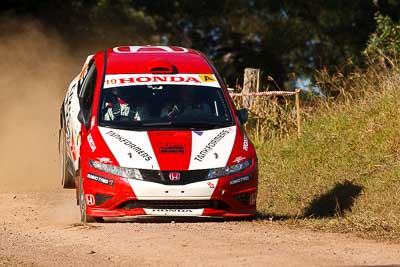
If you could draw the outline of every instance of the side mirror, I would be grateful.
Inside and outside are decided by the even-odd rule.
[[[248,111],[245,107],[244,109],[241,109],[236,112],[236,113],[238,117],[239,122],[242,124],[245,124],[243,123],[247,122],[248,118]]]
[[[79,122],[83,125],[84,125],[87,130],[88,127],[88,121],[86,121],[84,114],[83,115],[82,108],[79,112],[77,117]]]

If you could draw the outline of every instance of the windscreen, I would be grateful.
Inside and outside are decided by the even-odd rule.
[[[102,126],[115,128],[140,130],[151,128],[192,129],[212,129],[230,126],[234,124],[229,108],[220,87],[188,84],[159,84],[149,84],[114,86],[106,86],[102,91],[99,115],[99,125]]]

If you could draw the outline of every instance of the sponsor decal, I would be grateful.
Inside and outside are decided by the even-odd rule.
[[[179,181],[180,179],[180,173],[178,172],[170,172],[168,176],[170,181]]]
[[[113,163],[112,160],[108,159],[110,158],[104,157],[100,157],[96,159],[102,163],[107,163],[105,164],[112,163]]]
[[[120,86],[128,86],[147,85],[155,90],[161,90],[163,89],[161,85],[168,84],[200,85],[205,85],[209,87],[221,87],[213,74],[203,74],[203,76],[196,74],[173,74],[175,75],[167,74],[110,74],[106,76],[104,83],[104,89]]]
[[[193,159],[201,162],[209,152],[213,150],[213,149],[226,135],[230,133],[230,131],[226,130],[224,130],[220,132],[219,131],[218,135],[213,138],[199,153],[199,154]]]
[[[157,212],[174,213],[192,213],[193,211],[189,209],[152,209],[153,212]]]
[[[232,161],[234,162],[237,163],[243,162],[241,161],[245,160],[245,157],[241,156],[239,156],[235,158],[236,159]]]
[[[90,133],[87,137],[88,142],[92,152],[94,152],[96,150],[96,146],[91,134]]]
[[[186,84],[191,83],[201,83],[200,79],[194,75],[173,75],[175,76],[167,75],[154,75],[145,74],[141,75],[130,75],[118,76],[121,78],[111,78],[107,76],[105,83],[105,88],[126,85],[130,85],[151,84],[164,83],[162,84],[169,83],[182,83]]]
[[[194,133],[200,136],[202,136],[203,132],[204,131],[193,131]]]
[[[230,180],[230,185],[233,185],[248,181],[250,180],[250,176],[245,176],[241,177]]]
[[[160,216],[198,216],[202,215],[203,211],[203,209],[157,209],[148,209],[144,208],[144,212],[145,211],[147,215]]]
[[[95,205],[95,199],[93,195],[91,194],[86,194],[85,196],[86,200],[86,204],[89,206],[91,206]]]
[[[72,134],[71,137],[71,143],[69,147],[74,161],[76,160],[76,155],[74,147],[74,139]]]
[[[210,188],[214,188],[215,186],[212,182],[208,182],[207,184],[209,187]]]
[[[112,179],[108,179],[104,177],[100,176],[90,173],[88,173],[87,176],[88,179],[101,183],[107,185],[113,186],[114,182]]]
[[[217,80],[212,76],[214,75],[208,74],[200,74],[199,76],[202,81],[205,82],[214,82]]]
[[[246,135],[244,135],[243,142],[243,150],[248,151],[248,139]]]
[[[218,153],[214,153],[215,159],[218,159],[219,156]]]
[[[174,144],[164,143],[159,146],[160,153],[185,153],[185,148],[183,144]]]
[[[115,131],[108,131],[106,134],[114,138],[125,145],[130,148],[140,156],[146,160],[146,161],[150,161],[152,158],[152,156],[151,156],[143,150],[137,145],[133,143],[124,137],[119,134],[114,132]]]
[[[70,128],[68,127],[71,123],[71,116],[72,100],[74,93],[74,89],[76,86],[76,84],[74,84],[71,88],[66,98],[65,97],[64,105],[65,119],[66,127],[65,132],[66,136],[68,139],[69,140],[71,136]]]

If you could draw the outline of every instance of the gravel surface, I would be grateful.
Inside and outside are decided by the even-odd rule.
[[[400,245],[360,239],[353,236],[341,234],[318,233],[300,229],[291,229],[268,221],[236,222],[140,222],[132,220],[122,221],[108,221],[104,223],[86,224],[79,224],[79,210],[75,203],[75,192],[71,190],[58,190],[60,191],[40,192],[0,193],[0,211],[3,216],[0,220],[0,266],[53,266],[57,265],[72,266],[94,265],[99,266],[242,266],[254,265],[273,266],[368,266],[400,264]]]

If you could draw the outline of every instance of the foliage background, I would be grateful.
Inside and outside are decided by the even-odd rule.
[[[110,46],[130,44],[165,44],[191,47],[203,51],[211,57],[230,86],[234,86],[244,67],[254,67],[261,68],[265,74],[272,76],[280,86],[292,85],[297,77],[313,77],[314,70],[325,68],[331,74],[350,61],[356,66],[364,67],[363,54],[369,37],[376,29],[374,14],[379,11],[382,15],[389,15],[394,21],[398,21],[400,12],[400,0],[356,0],[352,1],[338,0],[312,0],[308,1],[286,0],[232,0],[212,1],[166,0],[156,1],[134,0],[39,0],[35,1],[21,0],[3,0],[1,4],[0,15],[4,21],[11,17],[21,19],[31,18],[38,21],[46,27],[60,35],[68,46],[82,56]],[[344,74],[353,70],[348,68]]]

